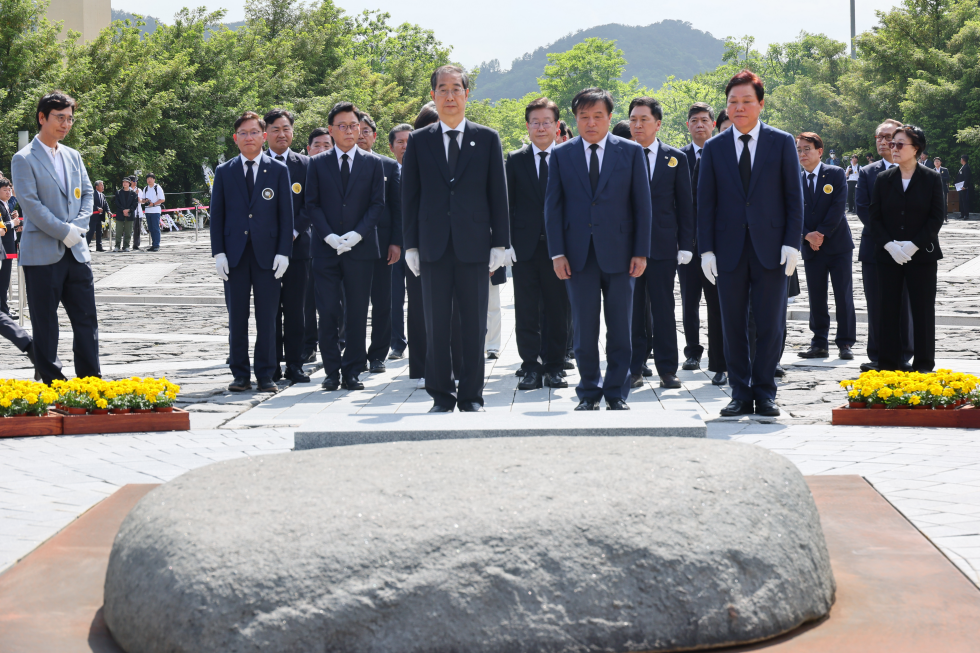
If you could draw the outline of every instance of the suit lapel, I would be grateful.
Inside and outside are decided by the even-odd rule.
[[[253,206],[256,200],[261,194],[263,189],[269,187],[269,174],[268,169],[271,164],[271,159],[262,153],[256,160],[256,165],[258,165],[258,170],[255,179],[252,196],[249,200],[250,209]]]
[[[569,146],[573,167],[579,175],[581,181],[585,188],[591,189],[587,166],[584,158],[587,153],[586,142],[580,136],[576,137],[578,143],[574,140],[568,142],[574,144]]]
[[[805,198],[807,203],[812,207],[815,207],[815,199],[811,188],[809,182],[807,178],[808,174],[804,169],[801,174],[802,183],[804,187]]]
[[[610,134],[608,138],[600,169],[600,175],[594,197],[598,197],[606,184],[612,175],[612,171],[621,155],[622,146],[618,138],[612,143],[614,137]]]
[[[345,196],[345,189],[342,187],[340,177],[340,167],[339,159],[332,149],[324,155],[324,162],[326,166],[326,175],[331,178],[341,198]]]
[[[452,177],[449,170],[447,156],[440,122],[436,122],[429,128],[428,132],[424,134],[429,144],[430,150],[436,162],[436,166],[445,179],[447,185],[451,183]],[[457,161],[457,168],[459,168],[459,161]]]
[[[464,172],[467,165],[475,154],[480,145],[476,143],[475,135],[470,127],[471,123],[467,120],[462,137],[462,143],[455,173],[455,180],[459,180]]]
[[[542,192],[535,160],[536,156],[533,148],[530,144],[525,147],[523,155],[524,162],[527,172],[535,193],[539,199],[543,200],[544,196]]]
[[[665,145],[661,142],[659,144],[653,176],[650,182],[652,187],[659,183],[667,168],[671,154],[665,151]]]
[[[722,149],[721,156],[724,162],[723,164],[728,168],[738,190],[744,197],[745,195],[740,174],[738,168],[735,145],[734,127],[729,127],[726,131],[719,135],[721,148]]]
[[[245,202],[250,205],[250,201],[245,184],[243,168],[244,168],[243,159],[242,155],[238,155],[231,163],[229,172],[231,173],[232,181],[238,192]]]
[[[761,172],[769,155],[772,148],[772,141],[773,135],[763,122],[760,128],[759,137],[752,169],[753,173],[750,178],[750,184],[746,198],[750,197],[761,176]]]
[[[39,141],[35,141],[32,145],[32,155],[41,162],[42,166],[48,171],[54,181],[56,186],[67,196],[68,191],[58,177],[50,157],[47,153],[43,146]],[[66,178],[68,167],[66,162]],[[63,163],[65,157],[62,155]]]

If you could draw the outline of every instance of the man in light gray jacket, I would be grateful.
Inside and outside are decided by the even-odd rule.
[[[64,377],[57,353],[59,339],[58,304],[63,305],[71,323],[74,336],[73,348],[75,373],[78,377],[101,376],[98,347],[98,328],[90,252],[85,238],[93,208],[93,189],[80,154],[75,150],[59,143],[66,137],[74,122],[75,100],[60,91],[54,91],[41,98],[37,108],[36,118],[40,131],[29,145],[15,154],[12,160],[12,174],[24,220],[24,226],[20,250],[20,264],[24,267],[28,302],[33,330],[36,368],[45,384]]]

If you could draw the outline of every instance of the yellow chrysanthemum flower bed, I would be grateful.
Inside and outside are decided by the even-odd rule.
[[[969,402],[980,403],[980,378],[969,374],[954,372],[948,369],[940,369],[930,373],[886,371],[871,371],[862,373],[857,380],[841,380],[840,385],[848,391],[848,398],[852,408],[884,404],[888,408],[910,407],[949,408]]]
[[[180,388],[166,379],[132,377],[128,379],[110,381],[94,377],[86,377],[63,381],[57,380],[52,383],[52,389],[57,393],[56,403],[66,408],[83,408],[89,410],[134,409],[148,409],[173,406]]]
[[[0,417],[31,415],[40,416],[47,414],[48,406],[57,400],[58,394],[45,384],[31,381],[0,379]]]

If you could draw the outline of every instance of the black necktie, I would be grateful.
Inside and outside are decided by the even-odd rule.
[[[253,169],[254,161],[246,161],[246,166],[245,179],[247,194],[250,201],[254,191],[254,180]]]
[[[349,156],[347,154],[343,154],[341,158],[342,161],[340,170],[342,187],[345,193],[346,192],[350,174]]]
[[[285,162],[285,159],[283,155],[276,155],[275,157],[277,161]]]
[[[650,148],[644,148],[643,151],[644,151],[649,172],[648,176],[651,181],[653,172],[650,168],[651,164],[649,155],[650,153]]]
[[[809,173],[807,176],[807,183],[812,195],[815,197],[816,195],[816,189],[814,181],[815,177],[815,173]]]
[[[739,158],[739,171],[744,191],[747,195],[749,187],[751,174],[751,158],[749,150],[749,142],[751,139],[751,135],[745,134],[738,137],[743,143],[742,153]]]
[[[598,144],[591,144],[590,146],[591,152],[589,170],[589,178],[593,195],[595,194],[598,184],[600,171],[599,168],[599,161],[597,153],[598,148]]]
[[[449,137],[448,160],[449,169],[452,176],[454,179],[457,164],[460,152],[459,145],[457,137],[460,132],[457,130],[451,130],[446,132]]]
[[[698,155],[693,169],[692,178],[692,188],[693,202],[695,208],[697,204],[697,196],[698,180],[700,164],[700,156]]]
[[[540,157],[538,174],[539,184],[542,190],[545,191],[548,179],[548,168],[547,159],[548,153],[543,151],[538,153],[539,159]]]

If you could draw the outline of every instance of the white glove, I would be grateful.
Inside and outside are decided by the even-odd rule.
[[[713,252],[706,252],[701,255],[701,267],[706,278],[714,285],[716,284],[716,277],[718,276],[718,272],[716,258]]]
[[[279,280],[285,273],[289,265],[289,258],[282,255],[277,255],[274,258],[273,265],[274,277]]]
[[[917,252],[919,248],[913,242],[909,241],[899,241],[900,246],[903,253],[911,259],[913,255]]]
[[[506,257],[506,249],[502,247],[495,247],[490,250],[489,270],[492,273],[504,264]]]
[[[229,272],[229,266],[227,257],[225,253],[220,253],[214,256],[215,262],[215,266],[217,274],[222,280],[227,281]]]
[[[84,233],[76,226],[72,224],[68,225],[70,230],[68,235],[62,240],[66,247],[71,248],[83,240],[84,240]]]
[[[505,251],[505,255],[504,266],[512,266],[516,261],[516,253],[513,247],[506,249]]]
[[[898,241],[891,241],[884,246],[884,248],[892,257],[897,264],[902,265],[910,261],[911,257],[904,252],[901,245]]]
[[[353,248],[356,245],[363,239],[361,235],[355,231],[350,231],[342,236],[342,246],[346,247],[348,250]]]
[[[324,241],[330,246],[339,252],[340,247],[343,245],[343,238],[335,233],[333,233],[325,237]]]
[[[419,253],[417,248],[407,249],[405,253],[405,263],[416,277],[420,277],[420,262]]]
[[[693,253],[689,251],[683,250],[679,250],[677,254],[677,261],[678,265],[685,265],[691,262],[693,258]]]
[[[787,246],[782,246],[780,264],[785,264],[785,273],[788,277],[792,276],[797,266],[800,259],[800,253],[797,249]]]

